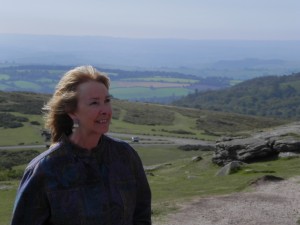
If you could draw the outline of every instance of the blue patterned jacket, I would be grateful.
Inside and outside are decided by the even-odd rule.
[[[65,137],[57,144],[31,161],[25,171],[19,187],[15,202],[11,225],[151,225],[151,194],[148,182],[140,159],[136,152],[128,143],[102,135],[99,145],[90,152],[71,143]]]

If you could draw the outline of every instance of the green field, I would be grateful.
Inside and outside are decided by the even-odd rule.
[[[19,113],[13,113],[14,115],[27,117],[29,120],[29,122],[24,122],[23,127],[15,128],[6,128],[0,127],[0,146],[21,145],[27,144],[26,145],[44,144],[44,139],[41,135],[41,131],[43,128],[43,123],[42,116],[40,115],[26,115]],[[32,121],[36,121],[40,123],[42,125],[32,125],[30,122]]]
[[[10,220],[13,207],[13,203],[15,198],[17,186],[18,186],[18,181],[6,181],[4,182],[0,182],[0,200],[1,198],[0,205],[0,225],[9,225],[9,222]]]
[[[157,76],[153,76],[153,77],[140,78],[130,79],[123,79],[126,81],[141,81],[151,82],[153,81],[158,82],[162,82],[179,83],[191,83],[189,84],[195,83],[200,81],[193,79],[178,78],[166,77]]]
[[[10,76],[6,74],[0,74],[0,80],[9,80]]]
[[[37,84],[32,82],[26,81],[16,81],[14,82],[16,87],[27,89],[31,91],[36,92],[41,90],[41,86],[40,86]]]
[[[133,87],[131,88],[113,87],[110,89],[110,93],[115,97],[119,99],[132,99],[151,98],[155,97],[160,98],[174,96],[184,96],[190,93],[190,92],[191,91],[186,88],[178,87],[179,88],[173,87],[160,88],[142,87]]]

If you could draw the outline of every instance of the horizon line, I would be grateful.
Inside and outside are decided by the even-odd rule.
[[[120,39],[137,40],[168,40],[189,41],[247,41],[245,42],[254,41],[259,41],[257,42],[264,41],[284,42],[287,41],[296,42],[300,41],[300,39],[261,39],[257,38],[253,39],[231,38],[189,38],[169,37],[136,37],[116,36],[101,35],[93,34],[95,35],[89,34],[44,34],[24,33],[0,33],[1,36],[30,36],[51,37],[73,37],[73,38],[77,37],[96,38],[96,37],[103,38]]]

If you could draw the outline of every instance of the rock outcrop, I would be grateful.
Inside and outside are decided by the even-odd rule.
[[[241,169],[244,165],[246,165],[245,163],[238,161],[233,161],[227,164],[219,170],[216,174],[216,176],[224,176],[229,175],[236,172]]]
[[[247,163],[258,161],[262,160],[273,159],[278,157],[280,153],[293,153],[293,155],[298,154],[300,155],[300,123],[293,123],[288,125],[278,127],[268,131],[257,133],[249,137],[245,138],[224,138],[216,142],[216,147],[214,155],[212,159],[213,162],[221,166],[223,166],[233,161],[239,161]]]

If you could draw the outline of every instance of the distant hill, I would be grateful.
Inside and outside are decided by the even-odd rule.
[[[0,67],[2,63],[31,64],[74,65],[91,64],[99,67],[129,69],[136,70],[162,70],[196,75],[202,77],[214,76],[221,77],[225,76],[228,77],[242,79],[247,79],[259,76],[286,74],[299,71],[300,55],[300,41],[248,41],[226,40],[194,40],[172,39],[149,39],[117,38],[98,36],[75,36],[43,35],[24,35],[0,34]]]
[[[223,90],[200,92],[196,92],[172,103],[177,106],[191,107],[199,109],[204,109],[225,112],[231,112],[243,114],[269,117],[282,118],[296,120],[300,119],[300,73],[295,73],[295,74],[280,76],[269,76],[251,79],[252,80],[245,81],[229,88]]]

